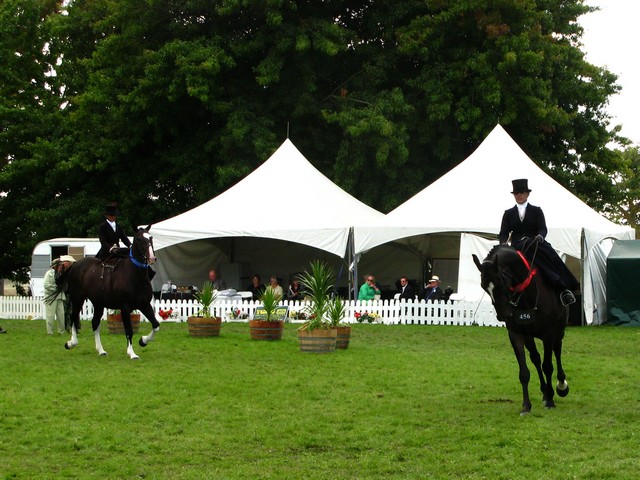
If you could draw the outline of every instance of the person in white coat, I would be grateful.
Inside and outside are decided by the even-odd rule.
[[[56,279],[60,272],[67,269],[75,260],[71,255],[63,255],[53,261],[50,269],[45,274],[44,281],[46,324],[47,334],[52,335],[55,321],[59,327],[57,329],[59,335],[65,332],[65,310],[66,296],[63,291],[56,295],[57,288]]]

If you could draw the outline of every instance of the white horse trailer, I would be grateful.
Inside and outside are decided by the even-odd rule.
[[[44,241],[37,244],[34,249],[32,255],[30,288],[33,296],[44,296],[44,276],[46,272],[50,267],[53,260],[63,255],[71,255],[77,260],[87,256],[95,256],[100,248],[100,241],[96,238],[57,238]]]

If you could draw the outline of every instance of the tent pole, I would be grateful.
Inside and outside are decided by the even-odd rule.
[[[580,325],[584,327],[586,323],[585,321],[584,308],[585,296],[584,289],[587,272],[585,272],[585,263],[586,241],[585,230],[583,227],[581,230],[581,256],[580,260],[581,268],[581,281],[580,288],[582,293],[581,297],[580,308]],[[593,287],[592,281],[589,283],[592,289]]]
[[[350,264],[351,286],[349,299],[357,300],[357,280],[358,276],[357,261],[355,251],[354,232],[354,228],[350,226],[349,235],[349,246]]]

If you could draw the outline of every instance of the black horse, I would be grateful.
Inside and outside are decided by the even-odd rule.
[[[149,335],[140,337],[139,344],[144,347],[152,340],[159,329],[159,324],[151,304],[153,294],[148,269],[155,261],[152,238],[149,233],[150,226],[137,229],[128,257],[115,256],[103,261],[94,257],[86,257],[76,262],[59,277],[58,284],[62,285],[66,283],[68,296],[71,300],[71,317],[72,335],[70,341],[65,343],[65,348],[70,349],[78,344],[77,332],[80,328],[80,311],[85,300],[89,299],[95,308],[92,320],[96,349],[100,355],[107,355],[101,343],[100,332],[101,319],[105,308],[120,309],[127,342],[127,353],[131,359],[139,358],[133,350],[132,341],[133,334],[130,315],[133,310],[138,310],[152,323],[152,330]]]
[[[530,373],[526,363],[525,347],[529,352],[530,358],[538,373],[544,406],[548,408],[555,407],[552,383],[553,367],[552,355],[555,354],[557,369],[557,380],[556,391],[560,397],[565,397],[569,391],[561,360],[563,338],[569,312],[562,304],[557,293],[525,258],[521,253],[506,244],[494,246],[482,263],[473,255],[474,261],[481,273],[481,285],[491,298],[498,320],[506,323],[510,341],[519,365],[519,377],[523,393],[522,414],[530,413],[531,407],[528,388]],[[535,338],[541,339],[545,355],[542,361],[536,346]]]

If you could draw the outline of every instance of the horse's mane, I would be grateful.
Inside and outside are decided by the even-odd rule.
[[[504,244],[495,244],[491,249],[487,255],[486,259],[490,259],[489,258],[493,259],[497,256],[498,252],[505,249],[506,248],[511,249],[510,245]]]
[[[515,261],[520,261],[517,252],[514,248],[507,244],[495,244],[491,249],[487,255],[484,261],[494,262],[498,261],[500,263],[506,265],[511,265]]]

